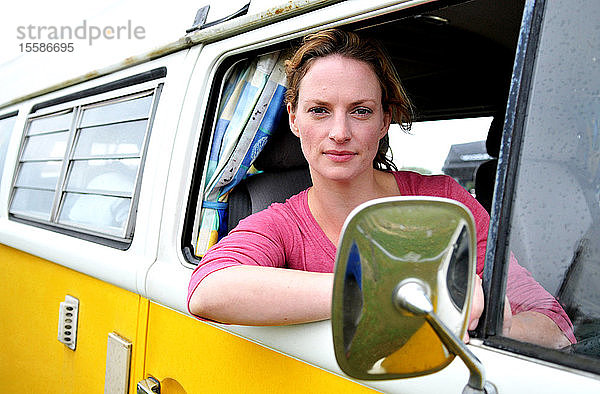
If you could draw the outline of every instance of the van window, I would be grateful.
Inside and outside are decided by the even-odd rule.
[[[512,2],[509,7],[496,7],[491,11],[489,1],[476,1],[439,8],[435,5],[418,7],[361,21],[344,27],[375,38],[386,48],[416,109],[415,126],[410,135],[406,135],[393,124],[389,133],[395,163],[401,168],[432,173],[447,173],[459,181],[465,188],[474,193],[474,173],[479,163],[487,160],[485,142],[491,117],[499,110],[504,108],[522,12],[522,1]],[[270,157],[268,170],[280,177],[273,187],[257,180],[245,182],[232,190],[224,187],[216,194],[205,188],[212,181],[206,177],[212,166],[217,166],[211,158],[214,147],[224,147],[215,131],[221,119],[208,119],[220,110],[219,106],[228,98],[228,90],[223,87],[231,73],[220,70],[213,82],[209,114],[204,121],[202,138],[196,168],[188,210],[188,219],[184,233],[184,252],[192,262],[238,222],[231,217],[245,217],[239,211],[250,213],[269,204],[257,204],[253,197],[247,195],[251,186],[258,192],[259,187],[266,189],[259,197],[273,196],[273,201],[282,201],[310,185],[307,166],[299,150],[291,145],[299,145],[297,139],[284,137],[290,134],[286,111],[272,138],[279,144]],[[456,123],[473,121],[476,131],[467,137]],[[419,160],[411,162],[408,156],[434,160],[435,164],[430,169]],[[505,22],[500,32],[490,28],[489,23],[499,18]],[[446,141],[443,147],[438,143],[433,150],[432,140],[442,135]],[[295,48],[299,41],[283,43],[280,47]],[[248,57],[266,54],[272,48],[264,48],[264,52],[248,53]],[[434,137],[424,129],[435,129],[439,134]],[[284,188],[294,192],[286,196],[278,190]],[[232,202],[231,197],[236,194],[247,196]],[[402,150],[406,145],[410,146],[408,155]],[[266,144],[264,151],[271,152]],[[295,161],[298,152],[301,160]],[[262,153],[256,160],[264,159]],[[415,147],[417,141],[424,143]],[[292,159],[292,163],[282,163]]]
[[[574,333],[578,342],[564,350],[600,360],[600,293],[596,290],[600,279],[600,93],[600,37],[598,33],[600,14],[596,1],[583,0],[575,2],[546,2],[544,19],[537,51],[524,128],[511,217],[509,246],[520,263],[561,303],[574,325]],[[585,362],[585,368],[591,368],[595,363]]]
[[[58,228],[74,229],[88,234],[105,236],[128,241],[133,237],[134,214],[145,149],[152,122],[153,110],[160,87],[99,102],[89,102],[42,115],[32,114],[28,119],[9,211],[12,217],[32,220],[39,223],[50,224]]]
[[[2,177],[8,145],[16,118],[16,113],[12,113],[0,117],[0,182],[2,181]]]

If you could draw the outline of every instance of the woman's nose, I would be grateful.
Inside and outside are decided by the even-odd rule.
[[[342,143],[346,142],[351,139],[351,134],[347,120],[345,116],[335,116],[334,120],[330,126],[331,126],[328,137],[333,140],[337,143]]]

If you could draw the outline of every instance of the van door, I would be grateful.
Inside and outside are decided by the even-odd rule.
[[[147,272],[146,290],[149,298],[147,344],[145,352],[145,376],[152,376],[159,380],[165,392],[227,391],[235,392],[272,391],[363,391],[367,383],[347,381],[335,363],[329,321],[286,327],[237,327],[197,321],[185,313],[187,286],[194,263],[192,228],[199,207],[189,201],[201,199],[198,185],[205,182],[201,174],[211,140],[212,112],[216,112],[223,75],[218,70],[228,59],[282,48],[280,44],[326,26],[364,23],[375,30],[386,22],[396,22],[407,16],[420,16],[411,22],[444,25],[444,18],[437,16],[436,2],[428,2],[427,7],[418,8],[422,2],[383,2],[375,4],[343,2],[253,30],[243,31],[234,37],[211,37],[212,30],[205,31],[206,44],[199,55],[178,125],[164,201],[158,259]],[[567,392],[574,386],[598,391],[596,359],[573,352],[552,350],[500,337],[498,323],[504,297],[503,268],[509,249],[505,247],[511,224],[519,215],[510,215],[513,191],[519,187],[520,129],[524,135],[523,146],[527,145],[527,134],[535,132],[524,119],[536,117],[536,111],[546,106],[529,104],[540,94],[536,87],[543,82],[565,85],[580,72],[547,80],[534,69],[553,53],[560,57],[572,49],[572,40],[586,42],[580,48],[589,67],[597,57],[587,55],[598,52],[592,37],[598,18],[591,17],[580,27],[575,28],[586,13],[593,16],[598,10],[592,1],[577,3],[577,7],[571,7],[568,2],[546,2],[533,0],[526,3],[506,120],[505,134],[497,178],[487,258],[490,263],[486,272],[487,314],[477,338],[472,338],[470,347],[486,367],[488,379],[502,392]],[[421,101],[426,116],[444,118],[452,110],[460,117],[493,115],[494,103],[483,92],[494,89],[496,93],[506,93],[496,85],[501,79],[476,91],[482,96],[466,94],[456,100],[462,88],[460,81],[448,80],[453,74],[448,74],[423,87],[422,93],[435,89]],[[393,382],[369,382],[368,387],[387,392],[461,392],[467,380],[467,371],[458,359],[445,369],[429,376]],[[503,3],[491,1],[465,2],[463,8],[441,8],[443,16],[459,25],[472,23],[477,27],[496,21],[495,14],[490,11],[481,22],[472,18],[473,8],[500,10]],[[566,46],[558,53],[551,51],[564,23],[573,25],[573,36],[561,41]],[[468,87],[484,84],[494,72],[472,65],[468,74],[482,79]],[[591,121],[587,123],[591,143],[580,148],[594,147],[597,113],[592,111]],[[590,100],[594,100],[598,77],[586,78],[578,90],[588,86]],[[432,66],[430,75],[437,73],[439,64],[424,53],[418,68]],[[545,249],[548,245],[529,243],[528,251]],[[528,264],[526,258],[520,258],[520,262],[535,271],[535,263]],[[593,73],[594,67],[579,69],[582,75]],[[585,157],[590,158],[593,168],[595,153],[591,150]],[[378,20],[376,15],[390,14],[389,20]],[[540,42],[539,51],[532,41],[537,36]],[[440,104],[432,97],[439,98],[444,95],[446,100]],[[514,205],[518,205],[519,193],[515,193]],[[545,134],[547,127],[540,127],[537,132]],[[449,102],[456,107],[440,107]],[[402,32],[409,35],[412,25]],[[409,64],[404,71],[410,73],[412,69]],[[568,68],[582,65],[569,63]]]
[[[1,330],[4,340],[0,360],[2,381],[0,385],[4,392],[46,392],[79,393],[83,386],[92,391],[102,391],[105,385],[105,373],[108,333],[116,333],[130,343],[136,343],[143,338],[143,329],[138,336],[138,316],[141,296],[11,247],[0,245],[1,267],[5,281],[0,294],[6,302],[1,303],[1,312],[4,317]],[[68,294],[79,301],[77,325],[70,325],[64,316],[61,332],[57,332],[60,305]],[[129,355],[133,361],[132,372],[139,368],[138,350],[131,348]],[[68,335],[75,347],[71,348],[58,340],[59,335],[63,339]]]
[[[240,34],[240,28],[232,29],[237,35],[220,38],[221,31],[209,28],[199,33],[199,37],[207,37],[207,43],[196,53],[197,59],[182,108],[175,141],[166,190],[158,258],[148,271],[146,287],[150,300],[144,378],[153,377],[160,381],[162,393],[189,392],[320,392],[324,391],[367,392],[371,391],[363,386],[325,370],[285,354],[278,346],[284,342],[317,354],[322,352],[321,346],[306,341],[307,335],[311,337],[311,325],[284,328],[246,327],[265,339],[270,337],[272,342],[251,338],[246,334],[232,335],[230,327],[200,322],[185,313],[187,287],[196,257],[186,246],[193,241],[185,228],[194,224],[195,210],[186,205],[186,201],[198,200],[198,194],[190,190],[190,184],[203,184],[202,173],[207,156],[207,146],[211,141],[212,123],[227,70],[240,59],[280,49],[288,45],[286,35],[292,28],[298,38],[302,35],[302,27],[313,17],[312,25],[331,19],[341,8],[305,15],[302,21],[288,19],[253,30],[255,24],[249,23]],[[370,6],[354,4],[352,14],[360,15]],[[329,332],[326,323],[316,323],[317,328],[326,336]],[[266,13],[254,18],[261,23],[264,16],[282,18],[277,14]],[[212,43],[211,32],[219,37]]]

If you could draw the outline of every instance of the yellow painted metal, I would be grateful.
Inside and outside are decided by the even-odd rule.
[[[163,394],[210,392],[228,393],[277,392],[295,393],[330,392],[358,393],[372,391],[365,387],[197,321],[180,313],[148,301],[138,295],[48,261],[0,244],[0,270],[2,277],[0,312],[0,393],[79,393],[102,392],[104,388],[107,338],[109,332],[116,332],[133,343],[129,392],[134,394],[136,382],[149,375],[161,380]],[[72,351],[57,340],[59,305],[67,293],[79,299],[79,319],[76,351]]]
[[[350,393],[373,392],[368,388],[245,340],[177,312],[151,302],[149,311],[146,359],[146,373],[160,380],[163,394],[198,393],[204,392],[233,393],[307,393],[338,392]]]
[[[107,338],[109,332],[115,332],[133,342],[131,383],[130,392],[135,392],[135,377],[143,375],[143,352],[144,340],[138,341],[138,336],[145,334],[148,303],[138,295],[42,259],[0,244],[0,269],[2,280],[0,310],[0,393],[79,393],[104,392]],[[76,351],[71,350],[57,340],[59,304],[69,294],[79,299],[79,319]]]

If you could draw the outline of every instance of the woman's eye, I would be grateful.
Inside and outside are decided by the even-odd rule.
[[[313,107],[309,109],[310,114],[311,113],[318,114],[326,114],[327,112],[327,110],[325,108],[321,107]]]
[[[373,112],[371,109],[363,107],[359,107],[354,110],[353,113],[363,116],[371,114]]]

